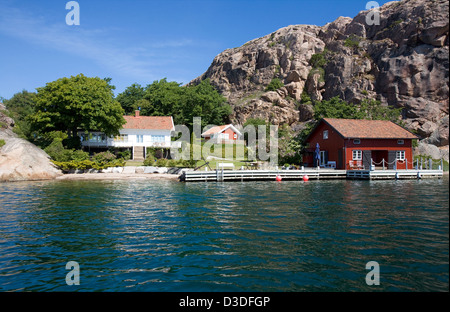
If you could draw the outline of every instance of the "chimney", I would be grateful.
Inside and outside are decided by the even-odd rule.
[[[140,110],[139,112],[139,110],[135,110],[135,117],[139,117]]]

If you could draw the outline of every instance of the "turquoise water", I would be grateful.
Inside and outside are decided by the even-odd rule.
[[[449,183],[448,176],[443,179],[400,181],[352,181],[268,182],[182,183],[170,181],[62,181],[6,183],[0,184],[0,291],[449,291]],[[68,261],[77,261],[80,267],[80,285],[67,286],[65,279],[69,271],[64,267]],[[380,285],[367,286],[365,278],[369,271],[366,267],[368,261],[378,261],[380,268]]]

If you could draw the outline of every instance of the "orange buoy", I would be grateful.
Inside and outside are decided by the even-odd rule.
[[[308,175],[304,175],[303,177],[303,181],[307,182],[308,180],[309,182],[309,179]]]
[[[276,177],[276,181],[281,182],[282,179],[280,175],[277,175]]]

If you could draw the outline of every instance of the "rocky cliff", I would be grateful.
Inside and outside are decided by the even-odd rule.
[[[52,179],[63,174],[51,162],[49,156],[42,150],[33,144],[23,139],[19,138],[12,130],[14,126],[14,120],[3,113],[6,108],[0,102],[0,140],[5,140],[5,145],[0,147],[0,182],[5,181],[39,180]]]
[[[216,56],[211,65],[205,73],[191,82],[195,84],[206,78],[228,99],[233,108],[232,122],[242,124],[249,118],[263,118],[275,124],[295,125],[312,119],[312,106],[300,104],[303,91],[314,100],[330,99],[336,95],[347,101],[357,103],[364,98],[375,98],[385,105],[403,108],[403,116],[406,126],[423,138],[422,144],[431,144],[440,149],[442,153],[448,160],[449,69],[449,2],[442,0],[404,0],[388,3],[379,8],[379,25],[368,25],[365,18],[371,19],[375,10],[361,11],[355,18],[341,17],[325,26],[295,25],[285,27],[263,37],[252,40],[237,48],[227,50]],[[285,86],[275,91],[263,91],[273,78],[279,78]],[[319,67],[311,67],[311,56],[321,53],[327,62]]]

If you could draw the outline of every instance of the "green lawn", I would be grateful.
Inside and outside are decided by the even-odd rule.
[[[143,161],[139,161],[130,160],[126,161],[125,167],[126,166],[143,166]]]

